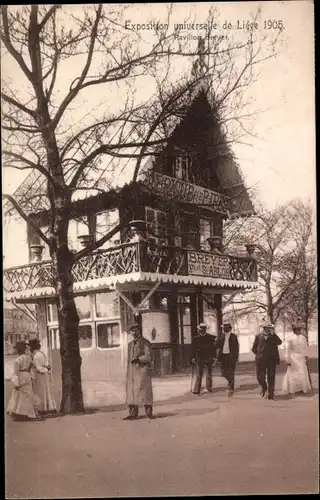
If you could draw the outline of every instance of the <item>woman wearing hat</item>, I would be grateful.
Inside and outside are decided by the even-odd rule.
[[[32,361],[30,354],[29,346],[23,341],[18,341],[14,347],[14,348],[18,355],[14,362],[14,372],[11,380],[14,387],[8,406],[7,411],[11,416],[13,420],[37,420],[37,413],[34,404],[34,396],[31,379],[30,372]]]
[[[283,394],[293,394],[301,392],[307,394],[311,389],[308,372],[306,361],[308,349],[307,341],[304,335],[302,335],[302,325],[298,324],[294,324],[292,327],[293,333],[292,337],[289,338],[285,344],[285,357],[287,365],[287,370],[284,377],[282,391]]]
[[[32,365],[31,374],[35,398],[35,402],[37,410],[40,414],[44,414],[57,411],[52,391],[50,378],[49,374],[50,368],[47,357],[41,350],[41,345],[38,339],[33,339],[29,341],[32,354]]]

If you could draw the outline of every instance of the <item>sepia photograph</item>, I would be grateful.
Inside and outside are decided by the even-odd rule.
[[[314,5],[311,0],[279,1],[1,5],[0,12],[1,50],[1,88],[3,276],[5,499],[119,498],[313,494],[319,493],[318,356]]]

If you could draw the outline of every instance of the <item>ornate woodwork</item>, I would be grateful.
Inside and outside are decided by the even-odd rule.
[[[192,251],[182,248],[170,246],[160,246],[148,241],[137,241],[124,244],[104,250],[98,250],[74,263],[73,272],[74,282],[80,282],[114,276],[139,272],[174,275],[185,276],[198,274],[204,276],[219,278],[227,281],[257,281],[256,261],[249,257],[241,257],[225,255],[218,256],[219,260],[223,259],[223,266],[210,264],[215,261],[215,257],[210,252]],[[4,270],[4,288],[7,293],[13,293],[37,288],[54,287],[52,261],[43,261],[22,266],[15,267]],[[202,255],[203,266],[199,266],[199,271],[195,272],[190,261],[188,266],[190,255]]]

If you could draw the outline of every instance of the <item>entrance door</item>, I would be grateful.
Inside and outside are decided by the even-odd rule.
[[[49,362],[51,366],[51,378],[53,393],[57,407],[59,407],[61,398],[61,360],[60,351],[59,332],[58,327],[48,327],[48,348]]]
[[[186,295],[188,294],[182,294],[178,296],[177,304],[178,316],[179,344],[179,362],[180,368],[184,368],[189,365],[191,354],[191,342],[196,333],[197,318],[196,299],[196,295],[194,294]]]

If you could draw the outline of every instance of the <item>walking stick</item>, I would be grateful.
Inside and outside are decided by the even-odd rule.
[[[190,392],[193,392],[193,386],[194,370],[194,363],[192,363],[192,372],[191,381]]]
[[[307,360],[306,361],[305,360],[308,374],[308,376],[311,389],[312,396],[314,396],[314,391],[312,383],[310,371]]]

